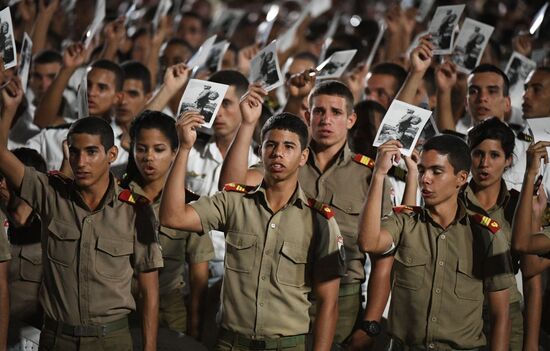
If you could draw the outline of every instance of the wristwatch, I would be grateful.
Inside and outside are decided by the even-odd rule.
[[[374,337],[380,334],[381,330],[381,326],[379,322],[375,321],[362,320],[361,329],[366,332],[368,336]]]

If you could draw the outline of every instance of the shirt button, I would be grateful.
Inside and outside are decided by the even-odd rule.
[[[263,307],[264,305],[263,301],[261,304],[260,302],[260,306]]]
[[[91,223],[92,221],[92,219],[91,218],[87,218],[86,221],[87,223]]]
[[[431,319],[434,323],[437,319],[436,317],[432,317]]]
[[[265,280],[266,278],[267,277],[263,276],[262,275],[261,280]]]
[[[432,343],[431,342],[428,346],[429,349],[434,349],[435,347],[436,346]]]
[[[443,240],[447,239],[446,238],[446,235],[444,234],[439,237]]]
[[[441,289],[438,288],[434,291],[438,294],[441,293]]]
[[[442,265],[443,267],[444,263],[443,261],[439,261],[438,263],[441,267]]]
[[[275,228],[276,226],[273,222],[270,226],[271,228]]]

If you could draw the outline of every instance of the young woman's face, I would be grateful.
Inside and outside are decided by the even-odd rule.
[[[506,169],[511,163],[511,157],[506,158],[505,153],[499,140],[486,139],[471,150],[472,166],[471,170],[473,178],[477,185],[483,187],[487,187],[501,181],[502,176]]]
[[[133,151],[136,165],[144,181],[147,183],[165,178],[172,163],[175,157],[175,151],[172,150],[170,141],[159,129],[141,129],[136,138]]]

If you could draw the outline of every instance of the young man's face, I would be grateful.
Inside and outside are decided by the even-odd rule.
[[[330,147],[336,145],[345,143],[348,131],[354,124],[356,119],[355,112],[348,115],[347,108],[347,103],[344,97],[333,95],[320,95],[312,97],[310,102],[311,108],[309,120],[311,125],[312,138],[317,146],[324,147]]]
[[[110,116],[111,112],[116,106],[119,103],[121,95],[116,90],[116,77],[114,73],[108,70],[93,67],[87,75],[87,87],[88,107],[90,116],[103,117]]]
[[[537,70],[527,79],[525,86],[525,91],[523,97],[523,102],[522,106],[524,118],[531,118],[546,117],[550,116],[550,72],[548,72]]]
[[[392,75],[384,74],[373,74],[368,78],[365,92],[367,100],[372,100],[377,102],[383,106],[387,109],[390,105],[393,99],[396,95],[397,91],[396,87],[397,83],[396,79]]]
[[[42,98],[44,94],[50,86],[61,68],[61,63],[53,63],[33,64],[32,69],[31,78],[29,84],[35,96],[36,103],[38,103]]]
[[[145,94],[142,81],[137,79],[125,79],[123,85],[122,97],[118,105],[115,117],[118,123],[129,124],[143,109],[150,95],[151,94]]]
[[[165,47],[162,57],[162,64],[164,69],[179,63],[186,62],[191,56],[191,51],[186,47],[182,45],[178,44],[173,44]]]
[[[101,137],[98,135],[79,133],[70,135],[68,141],[69,145],[69,162],[73,172],[76,185],[81,188],[89,188],[103,181],[109,181],[109,170],[110,164],[116,160],[118,149],[114,146],[106,152],[101,142]]]
[[[230,86],[227,91],[220,107],[213,125],[215,137],[220,137],[233,136],[239,128],[242,118],[239,106],[239,98],[236,92],[235,86]]]
[[[418,178],[421,194],[427,207],[431,207],[436,206],[451,200],[455,201],[461,186],[464,185],[468,177],[468,172],[462,171],[456,173],[453,167],[449,161],[447,155],[442,155],[434,150],[429,150],[421,153],[420,160],[418,167],[419,173]]]
[[[181,20],[179,27],[178,26],[177,36],[185,41],[194,48],[197,49],[201,45],[204,40],[205,33],[200,20],[196,18],[188,16],[184,16]]]
[[[475,122],[479,122],[489,117],[496,117],[503,120],[507,112],[509,112],[511,107],[510,97],[504,96],[504,80],[499,74],[492,72],[474,73],[469,79],[468,83],[467,106],[470,114]]]
[[[297,178],[299,167],[303,166],[307,159],[309,151],[307,148],[302,151],[299,136],[295,133],[287,130],[273,129],[265,133],[262,144],[262,160],[265,166],[265,176],[267,181],[276,182],[290,179],[293,177]]]

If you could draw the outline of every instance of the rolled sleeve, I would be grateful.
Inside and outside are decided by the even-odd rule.
[[[195,202],[190,203],[190,204],[200,217],[203,233],[201,234],[208,234],[209,231],[214,230],[218,230],[225,231],[223,227],[225,226],[227,213],[226,209],[229,198],[229,194],[226,192],[219,192],[212,196],[208,197],[204,196]]]
[[[339,227],[334,218],[327,220],[318,215],[316,238],[318,238],[316,242],[315,253],[314,275],[317,281],[325,281],[345,276],[347,269],[345,255],[345,250],[343,242],[343,238],[340,233]]]
[[[398,214],[392,213],[385,216],[381,219],[381,230],[385,230],[389,232],[393,239],[394,244],[397,245],[400,241],[404,226],[404,217],[409,215]]]
[[[19,196],[28,203],[30,204],[33,209],[39,213],[43,217],[48,208],[48,195],[53,192],[49,183],[49,177],[45,174],[37,171],[31,167],[25,167],[24,174],[20,189]]]
[[[211,239],[209,235],[200,235],[197,233],[190,233],[189,238],[187,244],[186,252],[186,256],[190,264],[194,264],[208,261],[214,258],[214,248]]]
[[[484,267],[484,286],[487,291],[497,291],[507,289],[516,285],[511,255],[508,242],[503,231],[500,231],[492,235],[491,245],[489,247],[486,260]]]

